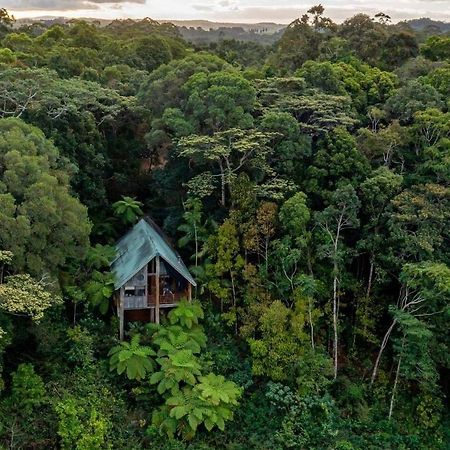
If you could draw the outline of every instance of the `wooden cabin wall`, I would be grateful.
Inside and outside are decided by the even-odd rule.
[[[147,307],[148,291],[148,284],[147,269],[147,265],[138,272],[124,285],[125,293],[125,309],[127,309],[131,306],[127,306],[127,304],[135,305],[134,308],[141,304],[141,307]],[[139,295],[129,296],[126,295],[127,290],[132,288],[136,289],[136,295],[137,293],[137,289],[143,289],[143,295]]]

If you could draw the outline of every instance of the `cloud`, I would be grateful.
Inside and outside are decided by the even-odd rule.
[[[214,11],[214,8],[210,6],[206,5],[203,5],[196,4],[192,5],[192,8],[196,10],[196,11],[205,12],[209,12]]]
[[[384,4],[379,4],[372,6],[368,6],[366,0],[352,0],[352,2],[336,0],[325,7],[325,15],[338,22],[340,22],[358,13],[363,13],[373,16],[378,12],[382,11],[391,16],[394,21],[423,17],[428,17],[435,18],[446,21],[450,19],[450,13],[443,12],[436,13],[427,0],[404,1],[400,0],[396,6]],[[209,19],[223,21],[258,22],[270,21],[281,23],[289,23],[296,18],[300,17],[310,6],[257,6],[241,7],[237,11],[230,8],[209,10]],[[442,2],[447,2],[450,0],[433,0],[433,4],[437,5]],[[419,5],[424,6],[426,2],[426,8],[420,8]]]
[[[135,18],[150,17],[157,19],[199,20],[204,19],[221,22],[247,23],[258,22],[276,22],[286,24],[299,17],[309,8],[313,5],[319,3],[318,0],[166,0],[0,0],[0,6],[6,8],[18,17],[25,17],[56,14],[71,17],[84,16],[104,18],[129,17]],[[338,22],[342,21],[360,12],[368,14],[372,16],[381,11],[391,16],[394,22],[400,20],[412,18],[425,17],[441,20],[450,20],[450,10],[447,6],[450,0],[379,0],[371,3],[366,0],[319,0],[325,7],[325,15]]]
[[[16,11],[40,10],[45,11],[62,11],[85,10],[94,10],[98,9],[103,5],[112,8],[114,8],[126,3],[145,4],[145,0],[2,0],[2,7],[10,8]]]
[[[202,12],[216,13],[232,11],[236,12],[240,9],[236,0],[220,0],[215,2],[209,2],[206,4],[193,4],[192,7],[194,10]]]
[[[237,5],[229,0],[222,0],[217,2],[218,5],[224,8],[235,8]]]

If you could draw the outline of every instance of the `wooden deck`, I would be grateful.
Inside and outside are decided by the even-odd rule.
[[[155,308],[156,304],[156,295],[151,295],[147,297],[143,296],[141,297],[124,297],[124,310],[133,310],[148,309]],[[172,307],[176,305],[180,300],[184,298],[188,298],[188,292],[176,292],[178,293],[161,295],[159,297],[159,305],[161,308],[168,307]]]

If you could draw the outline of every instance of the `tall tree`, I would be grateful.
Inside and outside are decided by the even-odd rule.
[[[316,220],[319,227],[322,232],[320,238],[322,242],[320,249],[322,255],[328,258],[332,261],[332,303],[333,343],[334,378],[337,378],[338,371],[339,325],[339,314],[340,280],[347,253],[343,244],[343,232],[347,229],[359,226],[358,212],[360,207],[360,202],[357,196],[354,188],[350,185],[345,185],[340,187],[333,193],[330,201],[330,205],[316,215]]]
[[[25,270],[34,275],[39,275],[47,271],[53,274],[70,258],[82,258],[88,246],[90,227],[86,209],[75,197],[71,196],[69,188],[69,176],[71,169],[66,160],[59,156],[57,148],[35,127],[26,124],[19,119],[0,119],[0,225],[1,229],[0,238],[0,246],[14,253],[13,267],[18,270]]]
[[[377,376],[382,356],[396,327],[400,327],[403,335],[399,361],[404,352],[406,344],[411,351],[408,360],[411,367],[416,367],[415,376],[422,374],[426,378],[435,378],[436,376],[428,346],[431,342],[432,334],[427,330],[433,328],[438,331],[443,324],[439,320],[439,316],[448,314],[450,303],[450,268],[445,264],[428,261],[422,263],[408,264],[404,266],[400,276],[401,287],[397,303],[390,308],[393,319],[382,340],[372,372],[371,384],[373,384]],[[397,366],[397,377],[400,370],[400,361]],[[413,352],[414,345],[416,348]]]
[[[256,174],[263,178],[272,171],[268,164],[268,156],[270,152],[269,142],[271,137],[271,133],[266,133],[255,130],[230,129],[210,136],[200,135],[193,135],[183,138],[179,142],[179,155],[188,158],[201,167],[211,165],[214,172],[206,171],[197,177],[198,184],[191,180],[191,187],[200,185],[205,189],[209,183],[209,192],[213,191],[215,178],[220,178],[220,202],[222,206],[226,206],[227,189],[239,173],[247,170]]]
[[[14,22],[15,21],[14,16],[11,16],[5,8],[0,8],[0,39],[4,37],[11,29]]]

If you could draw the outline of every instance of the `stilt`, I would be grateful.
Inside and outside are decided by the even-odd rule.
[[[122,341],[124,338],[124,289],[122,288],[120,289],[119,308],[119,339]]]
[[[192,300],[192,286],[189,282],[188,284],[188,301],[191,302]]]
[[[155,289],[155,321],[158,325],[160,322],[160,257],[158,254],[156,257],[156,271],[155,280],[156,284]]]

